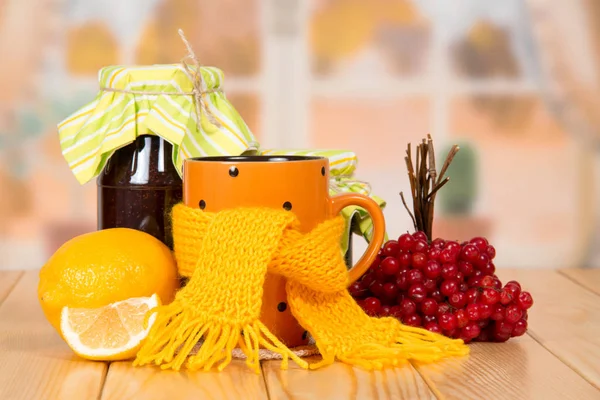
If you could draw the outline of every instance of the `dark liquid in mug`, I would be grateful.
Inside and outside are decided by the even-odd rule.
[[[171,208],[182,200],[182,181],[172,162],[172,145],[158,136],[142,135],[132,143],[116,151],[111,157],[97,180],[98,188],[98,229],[122,227],[140,230],[154,236],[172,249],[173,244],[170,215]]]

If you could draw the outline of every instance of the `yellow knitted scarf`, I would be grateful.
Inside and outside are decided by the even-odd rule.
[[[232,359],[232,350],[238,346],[247,357],[246,364],[259,372],[259,348],[266,348],[282,355],[282,367],[286,368],[290,358],[303,368],[313,369],[333,363],[335,359],[371,370],[398,365],[409,359],[427,362],[450,356],[468,354],[468,347],[460,340],[453,340],[426,330],[407,326],[392,318],[376,318],[367,316],[347,291],[348,274],[339,246],[345,223],[340,216],[324,222],[306,234],[299,232],[297,218],[289,211],[262,208],[238,209],[209,213],[180,204],[173,209],[173,227],[176,258],[181,275],[192,277],[172,303],[155,309],[156,320],[135,361],[135,365],[152,364],[177,370],[184,365],[191,370],[216,368],[221,371]],[[271,333],[260,320],[263,284],[267,271],[286,276],[288,303],[295,318],[312,335],[322,356],[322,361],[311,364],[296,355]],[[192,348],[202,340],[198,353],[190,355]]]

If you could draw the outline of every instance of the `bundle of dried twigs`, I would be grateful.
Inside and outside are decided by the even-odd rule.
[[[443,177],[454,157],[459,150],[459,146],[455,145],[451,148],[445,160],[442,168],[439,174],[437,172],[433,142],[431,135],[427,134],[427,139],[423,139],[421,143],[417,145],[416,152],[416,162],[413,166],[411,143],[408,144],[405,159],[407,167],[413,201],[413,213],[409,208],[402,192],[400,194],[404,205],[411,217],[414,225],[415,230],[422,231],[426,234],[429,240],[433,240],[432,232],[432,228],[434,213],[434,204],[436,195],[439,189],[445,185],[450,179],[449,177]]]

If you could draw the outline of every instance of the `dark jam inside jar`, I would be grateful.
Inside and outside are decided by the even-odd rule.
[[[170,216],[171,208],[182,200],[182,181],[172,161],[173,145],[158,136],[144,135],[138,137],[134,142],[116,151],[110,158],[97,180],[98,188],[98,229],[121,227],[136,229],[148,233],[160,240],[172,249],[173,245]]]

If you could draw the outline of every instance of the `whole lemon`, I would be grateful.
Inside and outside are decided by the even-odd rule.
[[[124,228],[113,228],[85,234],[72,239],[61,246],[41,269],[38,290],[38,296],[44,313],[49,322],[60,332],[61,309],[66,306],[74,308],[93,308],[102,307],[115,302],[137,297],[149,297],[156,293],[164,305],[171,302],[179,285],[176,263],[169,248],[152,236],[140,231]]]

